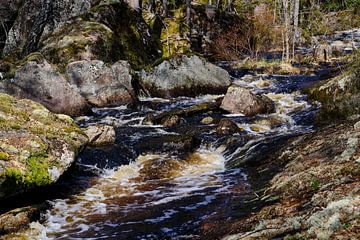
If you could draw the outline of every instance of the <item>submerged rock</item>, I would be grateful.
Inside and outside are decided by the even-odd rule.
[[[135,94],[131,83],[132,79],[131,73],[132,71],[130,65],[125,61],[120,61],[110,66],[106,66],[104,62],[97,60],[91,61],[83,61],[73,62],[68,65],[66,71],[70,84],[76,86],[82,96],[92,105],[97,107],[114,106],[131,103],[135,100]]]
[[[253,116],[259,114],[271,113],[275,111],[275,106],[271,99],[263,95],[255,95],[250,91],[246,89],[240,87],[232,86],[228,90],[222,102],[221,107],[225,111],[235,114],[243,114],[247,116]]]
[[[224,118],[223,120],[222,118],[218,124],[218,128],[217,126],[216,131],[218,134],[226,135],[231,134],[238,132],[242,131],[241,130],[236,123],[229,119]]]
[[[184,156],[191,152],[195,149],[200,146],[200,140],[195,137],[191,135],[165,135],[160,137],[146,137],[142,139],[137,146],[139,154],[146,153],[146,154],[151,153],[164,153],[172,155]]]
[[[179,119],[175,122],[179,123],[178,120],[180,121],[180,118],[183,117],[193,116],[193,115],[210,111],[219,109],[220,103],[220,101],[216,100],[218,101],[211,102],[207,102],[194,105],[187,108],[179,109],[175,109],[155,115],[151,113],[146,116],[142,123],[142,124],[146,125],[157,124],[163,124],[169,121],[172,117],[174,121],[175,120],[174,116],[177,116]]]
[[[57,115],[50,112],[43,106],[30,100],[18,100],[6,94],[0,94],[0,195],[0,199],[11,197],[31,190],[47,186],[57,181],[62,174],[70,167],[81,148],[87,143],[88,139],[75,124],[70,117],[63,115]]]
[[[71,115],[73,116],[82,114],[88,112],[90,108],[85,99],[69,84],[67,80],[52,67],[46,60],[40,59],[26,62],[17,69],[13,79],[9,79],[4,83],[6,92],[17,97],[31,99],[42,104],[55,113],[61,113]]]
[[[197,96],[201,94],[220,94],[225,93],[227,88],[230,84],[230,78],[228,72],[196,56],[186,57],[188,56],[183,56],[167,60],[166,60],[154,68],[152,72],[144,73],[142,74],[140,82],[143,88],[150,93],[151,96],[156,97],[171,98],[181,96]]]
[[[212,117],[206,117],[202,119],[201,122],[201,123],[206,124],[212,124],[214,120]]]
[[[178,117],[180,116],[175,115],[171,115],[171,116],[166,117],[163,119],[162,120],[162,125],[165,127],[172,127],[177,125],[180,124],[181,120],[182,119]]]
[[[31,222],[36,221],[40,218],[40,211],[45,207],[40,205],[41,206],[32,206],[20,208],[15,209],[0,215],[0,235],[3,235],[17,232],[17,231],[28,228]]]
[[[90,144],[95,146],[111,144],[115,143],[116,137],[116,135],[114,127],[106,125],[92,125],[84,129],[84,133],[88,136]]]

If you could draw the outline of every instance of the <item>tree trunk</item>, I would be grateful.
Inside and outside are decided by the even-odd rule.
[[[187,25],[189,26],[189,30],[191,34],[192,25],[192,21],[191,10],[192,10],[191,5],[191,0],[186,0],[186,19]]]
[[[299,27],[299,18],[300,4],[300,0],[295,0],[294,7],[294,14],[293,12],[294,20],[294,30],[293,43],[292,56],[294,59],[295,55],[295,46],[299,41],[300,35],[298,25]]]
[[[148,7],[148,11],[152,13],[155,13],[156,9],[155,10],[156,6],[155,0],[149,0]]]
[[[168,1],[166,0],[162,0],[163,10],[163,16],[165,16],[165,18],[168,14]]]

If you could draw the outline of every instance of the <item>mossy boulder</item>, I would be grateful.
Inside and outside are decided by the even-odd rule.
[[[127,60],[136,71],[147,65],[152,63],[157,59],[161,57],[161,51],[159,48],[158,43],[150,28],[145,21],[140,13],[130,8],[126,2],[115,0],[103,1],[98,5],[92,8],[90,12],[85,17],[95,22],[102,23],[113,31],[113,42],[112,42],[110,59],[113,63],[119,60]]]
[[[33,189],[44,187],[56,182],[59,178],[69,167],[73,162],[77,154],[80,150],[88,141],[87,137],[76,125],[70,117],[63,115],[57,115],[52,113],[41,105],[30,100],[25,99],[19,100],[5,94],[0,94],[0,150],[1,154],[0,163],[0,199],[6,198],[29,191]]]
[[[41,42],[41,51],[51,63],[58,65],[61,69],[65,69],[66,65],[73,61],[88,60],[100,60],[106,63],[114,63],[120,60],[127,60],[135,69],[139,69],[151,63],[160,57],[160,51],[156,42],[153,38],[151,31],[139,13],[130,9],[128,5],[120,1],[102,1],[87,12],[68,24],[60,27]]]
[[[79,20],[78,22],[64,26],[56,31],[45,40],[42,44],[43,46],[40,51],[44,54],[51,63],[58,65],[63,70],[70,62],[82,60],[90,60],[97,59],[106,61],[109,60],[113,39],[113,31],[103,24],[95,22]]]
[[[360,77],[350,73],[346,73],[322,83],[315,86],[307,90],[311,100],[317,101],[321,103],[321,109],[319,115],[319,120],[340,119],[344,119],[353,115],[360,114]]]

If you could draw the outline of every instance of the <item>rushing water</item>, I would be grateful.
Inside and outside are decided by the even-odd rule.
[[[233,216],[234,205],[239,205],[251,193],[251,189],[241,168],[236,168],[234,163],[259,157],[258,152],[269,151],[277,139],[306,132],[311,130],[311,118],[316,108],[308,103],[305,96],[298,92],[299,88],[308,82],[317,80],[317,76],[297,76],[293,77],[256,75],[256,81],[249,81],[249,75],[238,79],[233,78],[235,84],[251,89],[255,92],[264,93],[276,103],[276,113],[249,118],[241,115],[223,115],[219,112],[211,112],[185,118],[180,126],[172,128],[142,125],[142,121],[148,113],[158,113],[177,108],[185,108],[198,103],[213,101],[220,96],[203,96],[196,98],[180,98],[171,100],[142,98],[142,107],[137,111],[123,107],[103,109],[94,109],[94,116],[79,119],[79,124],[84,126],[99,123],[110,124],[116,127],[117,140],[114,145],[90,150],[79,158],[77,175],[69,182],[63,184],[73,190],[63,198],[50,201],[51,209],[46,213],[42,238],[47,239],[195,239],[201,232],[202,226],[210,219],[227,220]],[[188,155],[186,151],[175,146],[155,145],[154,149],[147,147],[155,139],[185,135],[194,134],[201,142],[200,146]],[[245,131],[229,136],[223,136],[216,133],[216,125],[206,125],[199,122],[208,115],[216,118],[228,118],[236,122]]]

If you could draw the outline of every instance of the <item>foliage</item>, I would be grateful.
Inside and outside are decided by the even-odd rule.
[[[281,26],[274,24],[274,20],[271,8],[265,4],[261,4],[252,11],[245,14],[242,19],[239,19],[231,24],[228,28],[217,32],[219,32],[214,39],[214,48],[213,50],[215,54],[219,58],[230,60],[236,60],[248,55],[252,58],[257,59],[260,52],[263,52],[279,48],[281,43]]]

